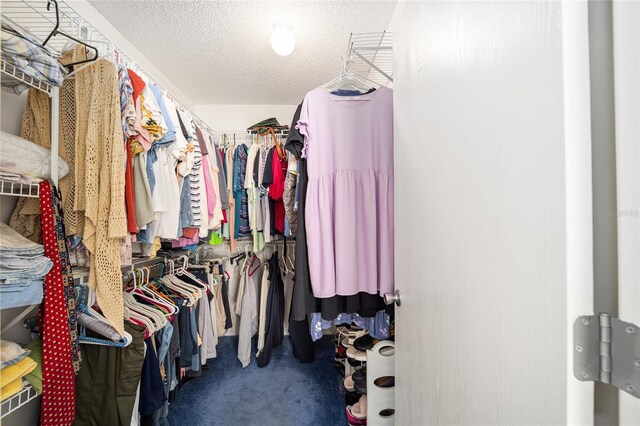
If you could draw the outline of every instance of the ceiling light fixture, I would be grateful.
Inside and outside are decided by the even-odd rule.
[[[275,53],[281,56],[286,56],[290,55],[293,51],[295,47],[295,37],[291,29],[283,25],[279,25],[275,27],[271,36],[271,45]]]

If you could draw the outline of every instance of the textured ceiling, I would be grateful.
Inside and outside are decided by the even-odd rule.
[[[92,5],[196,104],[298,104],[306,92],[334,78],[341,69],[341,55],[345,52],[350,32],[376,32],[386,30],[395,7],[395,1],[159,1],[119,1],[92,0]],[[280,57],[270,48],[270,35],[276,22],[285,22],[292,28],[296,38],[296,48],[289,57]]]

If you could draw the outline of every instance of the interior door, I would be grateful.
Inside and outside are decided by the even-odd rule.
[[[640,2],[613,1],[613,8],[615,112],[617,209],[618,239],[618,283],[619,317],[623,320],[640,326],[640,141],[640,53]],[[640,425],[640,401],[625,392],[619,392],[619,421],[621,426]]]
[[[454,424],[588,424],[593,422],[593,384],[575,380],[572,371],[571,323],[579,315],[593,312],[591,168],[587,4],[575,2],[405,2],[395,19],[394,77],[395,105],[396,286],[401,292],[402,305],[397,309],[396,398],[396,425]]]

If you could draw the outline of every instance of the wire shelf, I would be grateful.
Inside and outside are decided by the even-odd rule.
[[[385,32],[365,33],[352,33],[349,40],[346,57],[347,63],[347,68],[351,71],[362,75],[382,85],[385,85],[393,81],[393,33]]]
[[[20,0],[2,0],[2,16],[19,25],[42,42],[47,38],[55,26],[56,20],[55,10],[53,6],[47,11],[47,0],[34,1]],[[99,42],[108,43],[108,40],[84,21],[80,14],[64,1],[58,1],[60,24],[58,30],[78,38]],[[66,49],[69,41],[66,37],[54,36],[48,42],[46,47],[50,50],[60,53]]]
[[[49,83],[39,80],[27,75],[18,69],[13,65],[5,61],[0,61],[0,70],[2,73],[3,77],[8,78],[20,82],[38,90],[42,91],[51,96],[52,87]]]
[[[61,22],[58,30],[65,33],[88,42],[98,49],[100,57],[105,57],[133,70],[146,81],[152,81],[175,102],[177,107],[184,111],[188,111],[197,124],[211,131],[210,127],[167,90],[152,75],[148,73],[120,48],[82,17],[73,7],[73,1],[57,0]],[[2,0],[2,16],[23,27],[42,42],[46,39],[55,26],[55,11],[53,6],[47,11],[47,0]],[[60,54],[70,47],[68,38],[60,36],[54,36],[48,42],[46,47]]]
[[[39,198],[39,184],[35,183],[21,183],[4,180],[0,179],[0,195],[5,195],[26,197]]]
[[[23,390],[5,400],[1,404],[1,418],[3,418],[19,409],[20,408],[38,397],[36,390],[30,384],[26,384]]]

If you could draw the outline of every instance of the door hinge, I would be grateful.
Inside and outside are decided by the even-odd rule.
[[[636,398],[640,398],[640,327],[610,316],[604,312],[597,315],[581,316],[577,318],[573,325],[574,339],[574,376],[580,381],[597,381],[610,384],[630,394]]]

